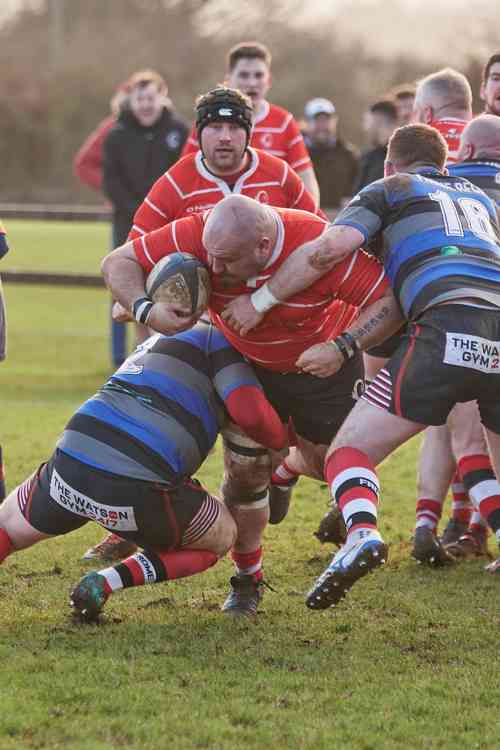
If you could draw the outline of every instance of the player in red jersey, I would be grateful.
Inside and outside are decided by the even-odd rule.
[[[226,81],[229,86],[240,90],[252,99],[254,112],[254,127],[251,138],[250,145],[268,152],[285,160],[299,175],[319,206],[320,200],[319,187],[310,158],[298,125],[292,114],[283,108],[268,102],[266,97],[271,85],[271,54],[264,45],[254,42],[237,44],[228,53]],[[195,126],[184,147],[182,154],[192,153],[200,149]]]
[[[262,202],[275,206],[315,212],[314,200],[296,173],[285,161],[260,150],[248,147],[252,126],[252,101],[237,90],[219,87],[198,98],[196,108],[197,133],[202,147],[200,151],[186,156],[158,179],[135,214],[134,222],[129,238],[135,239],[177,219],[208,209],[230,194],[243,194]],[[131,543],[122,540],[118,535],[110,533],[100,542],[85,552],[84,559],[117,559],[132,552]],[[288,505],[291,494],[291,487],[283,491],[281,482],[271,487],[271,507]]]
[[[224,87],[219,87],[199,97],[196,103],[196,133],[202,149],[189,154],[168,170],[154,185],[135,215],[130,238],[134,239],[179,218],[210,209],[223,198],[232,194],[242,194],[277,207],[292,208],[315,212],[314,200],[295,171],[283,160],[261,150],[249,147],[252,130],[252,101],[237,90]]]
[[[418,82],[414,106],[413,121],[427,124],[437,129],[445,139],[448,147],[448,164],[456,163],[460,142],[460,136],[466,125],[472,118],[472,93],[470,85],[466,77],[452,68],[446,68],[424,78]]]
[[[212,211],[182,219],[124,245],[103,262],[103,271],[107,282],[119,302],[128,310],[133,310],[154,330],[169,333],[191,324],[191,318],[181,318],[186,311],[175,305],[144,303],[144,276],[161,257],[181,250],[191,252],[211,269],[212,293],[209,306],[213,319],[236,348],[250,360],[268,398],[285,422],[292,418],[307,473],[320,478],[329,435],[334,435],[354,403],[356,388],[362,377],[362,365],[358,351],[387,334],[401,319],[378,261],[360,251],[348,264],[341,263],[319,283],[297,295],[268,315],[261,327],[248,336],[230,326],[224,311],[227,304],[238,295],[252,292],[256,305],[266,308],[266,293],[262,298],[259,289],[301,244],[321,235],[329,225],[322,219],[302,211],[271,208],[243,196],[230,196],[219,203]],[[225,435],[225,476],[222,489],[225,502],[231,506],[238,526],[238,539],[232,552],[238,575],[232,579],[232,590],[224,606],[225,611],[236,614],[255,614],[261,595],[262,533],[268,521],[268,504],[266,496],[271,470],[270,454],[232,428]],[[341,371],[332,377],[322,368],[309,370],[308,352],[318,353],[334,351],[337,363],[346,361]],[[363,310],[358,321],[340,316],[336,298]],[[363,319],[370,321],[362,328]]]

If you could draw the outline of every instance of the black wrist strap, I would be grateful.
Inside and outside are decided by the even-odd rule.
[[[149,297],[145,296],[138,299],[134,302],[132,310],[133,311],[133,315],[136,321],[146,326],[150,313],[153,306],[153,301]]]
[[[344,358],[345,362],[353,358],[357,352],[359,348],[357,343],[353,337],[348,333],[343,333],[336,337],[333,342],[337,347]]]

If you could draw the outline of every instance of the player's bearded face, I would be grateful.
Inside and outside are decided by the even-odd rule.
[[[482,90],[483,98],[485,102],[487,111],[492,114],[500,116],[500,63],[496,63],[491,66],[488,78]]]
[[[243,58],[238,61],[228,77],[228,85],[234,88],[237,88],[252,99],[254,106],[262,101],[266,96],[271,84],[271,77],[269,68],[263,60],[248,58]]]
[[[238,170],[242,167],[246,144],[246,130],[236,123],[225,122],[216,122],[204,127],[201,133],[201,147],[207,165],[212,171],[229,174]]]

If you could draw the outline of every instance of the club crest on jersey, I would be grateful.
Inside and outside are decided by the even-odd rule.
[[[263,148],[266,149],[270,149],[273,144],[273,138],[272,134],[268,133],[265,133],[260,136],[260,142]]]
[[[257,201],[264,204],[268,204],[269,202],[269,196],[267,192],[268,191],[262,190],[256,194],[255,199]]]

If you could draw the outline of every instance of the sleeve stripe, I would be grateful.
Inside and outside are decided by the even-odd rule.
[[[177,252],[182,252],[178,243],[176,232],[176,227],[177,221],[174,221],[171,226],[172,236]]]
[[[282,188],[288,176],[289,170],[288,164],[285,162],[284,161],[284,165],[283,176],[280,184]]]
[[[168,219],[168,216],[162,211],[147,197],[146,197],[144,202],[152,209],[159,214],[164,218]]]
[[[340,286],[349,278],[353,269],[354,265],[356,262],[358,257],[359,251],[360,250],[356,250],[353,254],[351,261],[347,270],[339,285]]]
[[[176,183],[171,176],[168,171],[167,171],[164,176],[171,184],[174,188],[180,198],[182,199],[185,197],[183,192],[182,191]]]
[[[288,146],[290,147],[298,143],[303,139],[302,135],[299,134],[293,139],[289,141]]]
[[[152,258],[149,252],[146,244],[145,235],[144,235],[140,237],[141,245],[142,245],[143,251],[146,257],[152,265],[155,265],[155,261]]]
[[[370,297],[376,290],[380,285],[384,278],[385,274],[385,272],[383,268],[382,269],[379,276],[377,280],[372,287],[359,306],[360,307],[362,308],[366,303]]]
[[[303,165],[312,166],[312,161],[311,163],[310,157],[306,157],[292,164],[291,165],[293,169],[297,170],[297,168]]]
[[[304,183],[302,183],[300,192],[298,196],[292,206],[292,208],[296,206],[299,203],[303,196],[305,191],[305,187]]]
[[[142,228],[135,224],[133,224],[132,229],[138,232],[142,235],[146,234],[146,233]]]

